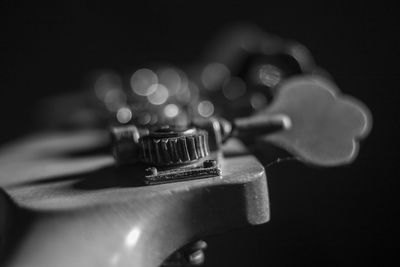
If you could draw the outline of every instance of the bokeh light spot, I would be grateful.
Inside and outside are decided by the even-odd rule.
[[[116,89],[112,89],[108,91],[107,92],[104,98],[104,102],[108,110],[114,112],[118,110],[118,109],[126,104],[127,99],[126,95],[122,90]]]
[[[228,68],[223,64],[219,63],[211,63],[204,68],[201,75],[201,80],[205,88],[209,90],[215,90],[219,88],[226,79],[230,77],[230,72]]]
[[[199,114],[204,117],[210,117],[214,112],[214,106],[210,101],[204,100],[206,101],[201,101],[198,105],[197,109]]]
[[[177,116],[179,112],[179,107],[177,105],[173,104],[169,104],[164,107],[164,113],[167,117],[172,118]]]
[[[142,96],[147,96],[153,93],[156,88],[157,87],[153,87],[153,85],[158,83],[158,78],[157,76],[152,70],[143,68],[136,71],[132,76],[130,80],[130,84],[133,91],[135,93]]]
[[[266,96],[261,93],[255,93],[251,95],[250,99],[250,103],[252,107],[256,110],[258,110],[266,106],[267,104],[267,100]]]
[[[152,116],[148,113],[141,113],[139,117],[137,119],[139,123],[139,124],[144,125],[149,124],[152,118]]]
[[[125,107],[123,107],[118,110],[116,116],[119,123],[125,124],[129,122],[132,118],[132,112],[129,108]]]
[[[150,89],[152,92],[151,94],[147,96],[149,102],[154,105],[160,105],[164,103],[165,103],[169,96],[169,94],[168,90],[164,85],[160,84],[153,84]]]
[[[269,87],[273,87],[277,85],[281,80],[282,76],[281,70],[273,65],[267,64],[266,65],[262,65],[258,70],[258,75],[257,75],[259,83],[260,83]]]
[[[116,89],[121,89],[122,87],[122,81],[121,77],[117,74],[112,72],[105,72],[97,76],[97,77],[94,84],[94,88],[96,96],[102,101],[105,101],[105,97],[108,91]]]
[[[178,93],[181,89],[182,85],[182,80],[180,74],[175,69],[171,68],[164,68],[158,71],[157,70],[158,78],[158,82],[163,85],[166,86],[169,91],[170,95],[174,95]]]
[[[232,77],[224,84],[223,89],[223,95],[229,100],[233,100],[238,98],[246,93],[246,85],[244,81],[241,78],[237,77]]]

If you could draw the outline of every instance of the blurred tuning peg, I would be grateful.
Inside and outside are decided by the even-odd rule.
[[[259,62],[256,57],[266,56],[265,61],[271,60],[271,63],[280,65],[287,73],[286,77],[294,73],[311,73],[316,68],[314,60],[308,49],[299,43],[285,40],[277,36],[265,32],[254,25],[240,25],[242,26],[233,27],[227,30],[217,38],[211,46],[209,53],[208,60],[225,64],[231,71],[236,73],[240,71],[246,63],[254,60]],[[281,61],[292,60],[293,65]],[[279,55],[288,57],[287,58],[279,57]]]
[[[331,82],[311,76],[298,76],[284,82],[271,105],[262,110],[253,116],[234,120],[232,129],[236,129],[236,134],[240,135],[246,133],[258,135],[261,139],[281,147],[301,160],[315,165],[326,166],[334,166],[349,163],[357,157],[358,147],[358,141],[369,133],[372,124],[372,120],[369,110],[358,100],[340,93]]]
[[[224,32],[214,43],[211,47],[207,61],[212,63],[205,66],[204,70],[216,64],[226,67],[226,71],[217,71],[211,72],[213,77],[219,73],[221,77],[218,78],[219,83],[214,85],[211,89],[206,86],[206,91],[215,102],[223,105],[225,109],[219,110],[221,115],[229,119],[232,119],[239,116],[248,115],[265,107],[272,101],[279,88],[281,83],[290,78],[302,74],[308,74],[317,75],[330,78],[328,73],[316,65],[313,57],[308,49],[300,43],[289,40],[285,40],[276,36],[269,34],[254,26],[248,25],[243,25]]]

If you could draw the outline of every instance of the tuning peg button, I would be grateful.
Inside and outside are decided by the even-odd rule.
[[[372,123],[372,119],[369,110],[361,102],[354,98],[342,94],[332,82],[312,76],[299,76],[288,80],[283,83],[273,103],[259,114],[267,117],[279,114],[284,114],[290,118],[291,122],[291,126],[288,130],[274,133],[263,136],[263,140],[267,141],[283,148],[296,157],[301,160],[311,164],[323,166],[336,166],[352,162],[358,154],[358,142],[369,133]]]

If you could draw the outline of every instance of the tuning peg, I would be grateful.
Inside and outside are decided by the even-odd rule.
[[[250,134],[257,136],[263,140],[274,144],[283,148],[299,159],[311,164],[323,166],[334,166],[349,163],[356,158],[358,150],[358,142],[369,133],[372,123],[372,119],[369,111],[361,102],[354,98],[340,93],[332,82],[312,76],[298,76],[285,81],[281,86],[272,104],[251,117],[233,120],[231,135],[235,135]]]

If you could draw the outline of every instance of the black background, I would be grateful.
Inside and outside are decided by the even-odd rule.
[[[374,125],[370,137],[364,142],[358,159],[353,165],[330,169],[320,169],[307,167],[300,163],[288,162],[268,168],[272,218],[268,224],[227,233],[206,239],[209,243],[206,266],[335,266],[352,265],[392,266],[398,259],[399,240],[398,201],[398,153],[396,129],[398,122],[398,85],[400,69],[396,59],[399,53],[398,28],[398,10],[381,2],[367,4],[363,1],[321,1],[314,3],[299,1],[288,2],[266,1],[253,2],[247,1],[206,2],[196,1],[131,2],[127,3],[88,1],[23,2],[0,0],[0,108],[1,130],[0,139],[2,143],[30,131],[30,116],[37,101],[46,96],[81,89],[86,73],[104,67],[123,71],[153,60],[170,62],[179,66],[189,63],[200,57],[206,43],[223,27],[238,22],[252,22],[269,32],[301,42],[309,48],[319,64],[331,73],[342,90],[360,99],[370,107],[374,118]]]

